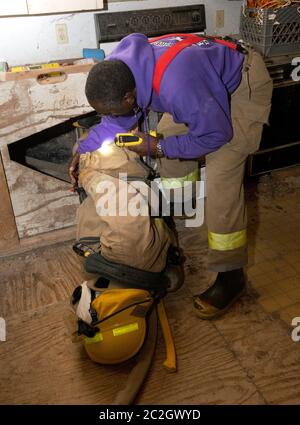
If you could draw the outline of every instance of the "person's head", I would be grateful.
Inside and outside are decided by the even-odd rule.
[[[86,84],[85,89],[86,96],[89,103],[100,115],[125,115],[131,112],[136,105],[136,94],[134,77],[130,69],[124,62],[117,60],[113,60],[111,61],[103,61],[93,66],[89,73]]]

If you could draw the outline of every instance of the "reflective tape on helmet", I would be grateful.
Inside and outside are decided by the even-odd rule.
[[[89,345],[87,344],[92,344],[97,343],[103,341],[103,337],[102,333],[99,332],[95,334],[94,337],[84,337],[84,344]]]
[[[184,183],[187,182],[195,182],[199,180],[199,169],[197,168],[187,175],[182,177],[176,177],[172,178],[162,177],[161,179],[162,185],[164,189],[175,189],[184,187]]]
[[[211,249],[223,251],[231,250],[239,248],[245,245],[247,241],[247,236],[246,229],[231,233],[224,234],[220,234],[211,232],[208,232],[208,244]]]
[[[113,329],[113,334],[114,336],[118,336],[132,332],[139,330],[139,327],[137,322],[135,323],[133,323],[126,325]]]

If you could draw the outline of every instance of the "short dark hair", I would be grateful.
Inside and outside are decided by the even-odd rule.
[[[127,65],[123,62],[119,60],[106,60],[94,65],[90,71],[86,82],[85,91],[86,96],[89,102],[98,101],[111,107],[119,106],[126,93],[133,90],[135,87],[135,82],[133,74]]]

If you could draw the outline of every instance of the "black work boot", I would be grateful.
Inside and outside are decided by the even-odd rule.
[[[226,272],[219,272],[213,285],[201,294],[193,296],[194,307],[198,316],[203,319],[210,319],[215,318],[226,312],[232,305],[246,290],[246,282],[243,269],[238,269]]]

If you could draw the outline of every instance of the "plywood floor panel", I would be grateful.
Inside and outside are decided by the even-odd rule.
[[[271,404],[300,404],[300,348],[299,343],[293,342],[287,329],[276,321],[270,322],[265,321],[265,327],[257,332],[236,341],[232,344],[232,349],[251,378],[263,394],[267,402]]]
[[[34,251],[14,257],[7,258],[0,261],[0,290],[2,295],[0,298],[0,316],[6,317],[28,311],[60,301],[69,299],[74,288],[83,281],[84,274],[82,268],[79,257],[73,251],[68,243]]]
[[[212,276],[205,271],[205,236],[197,229],[186,229],[180,226],[179,231],[187,259],[185,266],[186,283],[178,292],[167,297],[165,303],[176,345],[178,362],[178,372],[171,374],[164,370],[163,365],[165,353],[164,343],[160,334],[154,361],[146,382],[137,400],[141,404],[229,404],[300,403],[300,344],[292,342],[288,330],[279,319],[266,313],[258,303],[255,293],[252,289],[226,316],[214,321],[202,321],[194,315],[191,295],[200,291],[209,284]],[[83,281],[84,275],[79,258],[73,252],[69,242],[9,258],[0,259],[0,315],[7,321],[7,342],[0,343],[0,404],[110,404],[119,388],[123,386],[134,361],[124,365],[109,367],[96,365],[88,359],[81,344],[72,343],[69,330],[64,321],[72,289]]]
[[[115,393],[125,380],[127,367],[104,367],[91,362],[87,357],[80,343],[72,343],[69,333],[62,319],[68,307],[66,303],[59,303],[45,307],[41,307],[37,310],[16,315],[7,320],[7,342],[0,345],[0,362],[1,366],[0,377],[0,404],[106,404],[112,401]]]
[[[144,404],[231,404],[243,404],[254,398],[258,404],[263,404],[264,400],[257,391],[255,385],[248,379],[247,375],[214,327],[213,323],[201,321],[193,315],[191,303],[181,298],[167,303],[166,305],[178,356],[178,372],[171,374],[161,369],[164,355],[163,343],[160,339],[154,365],[138,402]]]
[[[112,402],[115,394],[125,382],[130,365],[107,367],[96,365],[88,359],[80,344],[72,343],[67,329],[62,319],[67,308],[67,304],[63,302],[13,316],[7,322],[8,341],[0,346],[0,362],[2,366],[0,374],[0,404],[108,404]],[[163,341],[160,336],[153,367],[138,403],[147,404],[194,404],[211,403],[215,404],[238,403],[245,403],[255,395],[256,389],[231,353],[227,350],[223,340],[219,338],[213,326],[209,323],[198,323],[197,317],[187,323],[186,316],[190,308],[184,300],[171,309],[170,319],[178,352],[178,373],[171,374],[163,369],[164,351]],[[197,326],[198,332],[194,331]]]

